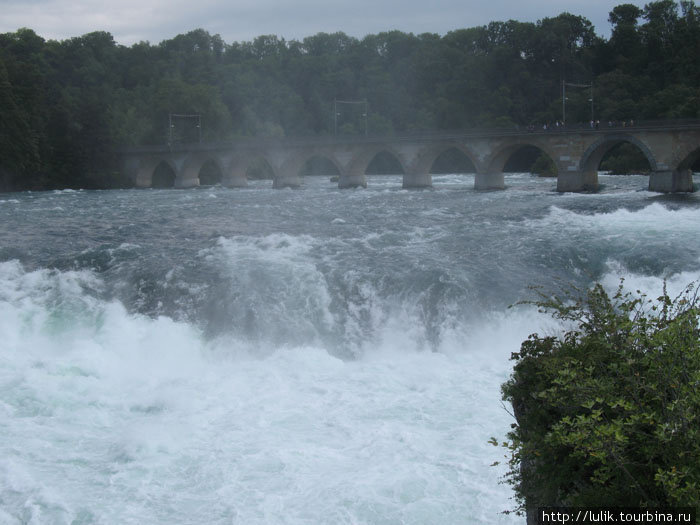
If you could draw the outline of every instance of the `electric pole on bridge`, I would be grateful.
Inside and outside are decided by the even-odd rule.
[[[588,84],[569,83],[562,79],[562,122],[565,127],[566,125],[566,86],[572,87],[583,88],[590,88],[591,91],[589,101],[591,104],[591,122],[594,122],[594,107],[593,86],[593,82]]]
[[[334,106],[333,110],[334,114],[334,136],[337,136],[338,130],[338,117],[341,115],[338,110],[338,105],[363,105],[363,112],[361,116],[364,120],[364,133],[366,137],[368,133],[368,103],[366,99],[353,101],[346,101],[334,99]]]
[[[195,121],[195,127],[197,130],[198,142],[201,143],[201,114],[183,114],[169,113],[169,134],[168,145],[172,145],[173,141],[173,132],[175,125],[173,122],[173,119],[189,119]]]

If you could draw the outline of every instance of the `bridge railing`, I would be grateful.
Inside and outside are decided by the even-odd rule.
[[[446,130],[413,130],[390,135],[316,135],[281,137],[239,137],[226,141],[202,143],[184,143],[126,147],[116,149],[121,153],[137,153],[179,151],[210,151],[224,149],[232,146],[271,147],[277,144],[286,146],[295,145],[303,146],[312,143],[319,145],[370,143],[412,141],[458,140],[466,138],[489,137],[499,137],[509,135],[556,134],[581,133],[605,133],[626,131],[700,129],[700,119],[630,120],[623,121],[602,121],[593,123],[587,122],[560,124],[544,123],[525,126],[497,127],[488,127]]]
[[[394,135],[390,138],[413,138],[425,136],[430,137],[451,137],[494,135],[514,135],[544,132],[548,133],[583,132],[600,132],[613,129],[618,130],[622,128],[632,128],[637,130],[650,129],[693,129],[700,128],[700,119],[685,118],[687,119],[625,120],[611,120],[590,122],[580,122],[563,124],[559,122],[544,122],[527,125],[519,125],[496,127],[467,128],[446,130],[414,130]],[[387,136],[376,136],[383,138]],[[373,138],[371,134],[368,138]]]

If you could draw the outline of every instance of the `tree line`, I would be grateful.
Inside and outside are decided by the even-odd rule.
[[[199,140],[226,140],[239,136],[298,136],[344,134],[385,134],[495,126],[539,126],[562,119],[562,82],[594,87],[567,87],[566,122],[612,121],[700,117],[700,10],[692,0],[659,0],[640,8],[631,4],[620,4],[610,12],[611,36],[600,38],[587,18],[567,13],[533,23],[511,20],[439,34],[392,31],[355,38],[342,33],[321,33],[299,40],[286,40],[273,35],[262,35],[249,42],[226,43],[218,36],[199,29],[156,44],[140,42],[131,46],[118,45],[108,32],[95,32],[61,41],[46,40],[27,28],[0,35],[0,189],[93,188],[127,185],[115,174],[115,147]]]

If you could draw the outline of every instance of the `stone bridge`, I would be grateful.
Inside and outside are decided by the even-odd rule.
[[[137,187],[152,187],[156,169],[167,169],[172,175],[174,188],[185,188],[199,186],[202,167],[215,165],[223,185],[231,187],[246,187],[249,167],[265,163],[272,174],[274,188],[295,187],[302,185],[304,167],[313,159],[320,158],[336,167],[340,189],[367,185],[366,171],[373,159],[381,153],[392,155],[402,168],[404,188],[431,187],[431,171],[436,159],[449,150],[456,150],[469,160],[475,170],[475,189],[504,189],[504,168],[509,159],[521,148],[528,146],[537,148],[551,159],[557,171],[557,190],[564,192],[595,191],[598,186],[598,168],[603,157],[614,147],[623,142],[632,144],[644,154],[650,166],[649,190],[663,192],[693,192],[692,165],[700,161],[700,121],[673,122],[660,122],[634,126],[527,131],[519,130],[488,130],[382,137],[325,137],[277,139],[267,138],[240,139],[227,143],[140,147],[121,150],[123,168]]]

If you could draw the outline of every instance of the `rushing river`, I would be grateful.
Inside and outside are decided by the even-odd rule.
[[[503,452],[488,443],[489,437],[503,438],[513,420],[500,398],[500,386],[511,370],[510,355],[531,332],[555,332],[555,323],[528,306],[507,307],[532,296],[531,284],[555,290],[569,282],[585,287],[597,279],[614,289],[622,276],[630,288],[659,294],[665,278],[672,292],[700,277],[700,194],[667,196],[646,192],[647,178],[600,176],[604,189],[596,194],[556,194],[553,179],[508,175],[506,191],[475,192],[471,176],[434,176],[434,190],[403,191],[398,177],[369,177],[367,190],[339,190],[325,178],[307,178],[302,190],[273,190],[269,181],[254,182],[245,191],[215,187],[184,190],[75,191],[0,194],[0,524],[395,524],[436,525],[520,523],[524,520],[500,512],[513,506],[510,486],[498,482],[506,469],[489,465],[503,459]]]

